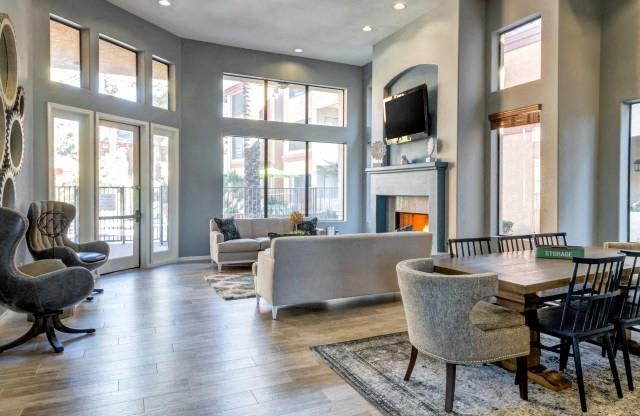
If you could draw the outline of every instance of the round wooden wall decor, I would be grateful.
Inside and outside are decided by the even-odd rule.
[[[6,158],[8,150],[7,135],[8,137],[7,126],[7,119],[5,109],[4,100],[0,99],[0,162],[0,175],[2,175],[3,171],[6,167]]]
[[[6,176],[0,177],[0,185],[2,188],[2,207],[9,208],[15,208],[15,201],[16,193],[14,179],[10,174]]]
[[[18,86],[17,94],[15,103],[14,104],[13,111],[18,112],[21,118],[24,118],[25,106],[25,92],[23,87],[22,86]]]
[[[22,166],[24,151],[24,136],[22,122],[21,118],[18,112],[11,112],[8,121],[8,128],[9,128],[7,136],[8,142],[9,158],[11,170],[14,175],[18,174]]]
[[[12,107],[16,98],[18,87],[18,62],[16,42],[14,26],[7,14],[0,14],[0,85],[4,98],[6,107]]]

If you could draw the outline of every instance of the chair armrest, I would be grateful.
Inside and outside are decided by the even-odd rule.
[[[275,261],[269,249],[258,253],[258,273],[255,279],[256,294],[258,294],[273,304],[273,297],[275,273]]]
[[[110,248],[107,242],[101,241],[94,241],[92,242],[78,244],[78,251],[83,252],[95,252],[103,254],[108,257],[110,252]]]
[[[81,263],[75,251],[68,247],[64,246],[59,246],[54,248],[49,248],[32,252],[33,257],[37,260],[57,259],[60,260],[68,267],[79,265]]]
[[[44,310],[52,310],[64,308],[71,306],[81,301],[91,294],[94,287],[93,275],[86,269],[82,267],[73,267],[51,272],[30,279],[35,287],[39,302]]]

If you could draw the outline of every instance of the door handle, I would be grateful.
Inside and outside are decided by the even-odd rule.
[[[140,210],[136,210],[134,215],[135,219],[136,222],[139,223],[141,222],[142,214]]]

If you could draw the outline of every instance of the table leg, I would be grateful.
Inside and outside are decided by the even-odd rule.
[[[559,372],[548,368],[540,363],[541,350],[536,345],[538,337],[537,331],[530,331],[530,337],[532,345],[530,354],[528,358],[528,376],[529,380],[550,390],[557,391],[561,391],[570,388],[572,383]],[[510,371],[516,371],[516,359],[502,361],[499,365],[504,368]]]

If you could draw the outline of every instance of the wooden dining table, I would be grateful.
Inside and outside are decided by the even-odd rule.
[[[499,282],[499,292],[496,298],[499,304],[524,314],[534,310],[539,307],[538,292],[562,288],[568,285],[572,277],[574,266],[571,260],[563,260],[536,258],[534,250],[503,253],[499,253],[455,258],[448,255],[435,255],[433,259],[438,272],[448,274],[470,274],[490,272],[498,274]],[[529,379],[551,390],[560,391],[570,387],[572,383],[557,371],[545,367],[541,362],[541,350],[533,345],[528,359]],[[585,247],[585,257],[607,257],[619,255],[618,250],[608,249],[597,247]],[[632,261],[628,258],[623,269],[628,273],[632,267]],[[503,362],[503,366],[511,370],[515,370],[515,363]],[[531,331],[531,340],[535,341],[538,337],[537,332]],[[578,279],[583,280],[584,276],[578,275]]]

